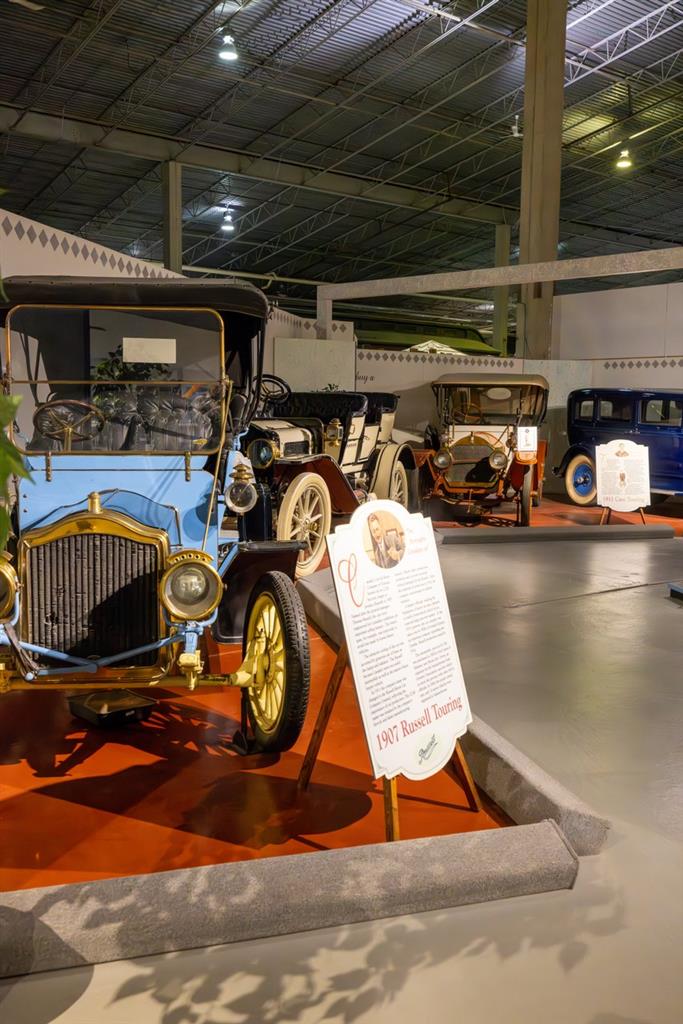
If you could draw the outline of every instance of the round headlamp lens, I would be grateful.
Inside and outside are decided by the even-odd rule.
[[[194,605],[200,603],[206,596],[209,590],[209,581],[201,568],[193,566],[187,566],[176,571],[170,578],[170,589],[173,596],[178,602],[187,605]]]
[[[448,449],[442,448],[433,456],[433,461],[436,467],[440,469],[446,469],[451,463],[451,456]]]
[[[489,457],[489,465],[495,470],[499,471],[505,468],[507,464],[507,457],[505,453],[501,451],[494,451]]]
[[[165,607],[175,618],[200,620],[208,616],[217,606],[223,593],[223,585],[214,567],[210,564],[192,559],[171,565],[162,580],[160,595]]]
[[[225,493],[225,497],[226,503],[229,509],[236,514],[244,514],[253,509],[258,500],[258,493],[254,484],[250,482],[235,481],[228,486]]]
[[[256,439],[249,444],[247,452],[248,457],[253,467],[257,469],[264,469],[271,465],[275,457],[274,445],[268,439]]]

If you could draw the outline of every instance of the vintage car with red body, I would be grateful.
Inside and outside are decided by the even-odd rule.
[[[333,515],[349,515],[370,496],[395,500],[409,508],[415,508],[419,499],[415,457],[411,446],[394,440],[393,429],[398,397],[390,393],[331,391],[293,392],[281,378],[264,374],[261,381],[262,402],[241,443],[253,469],[260,496],[259,505],[244,518],[248,538],[297,541],[305,545],[298,558],[297,577],[315,572],[325,554],[325,538],[332,526]]]
[[[464,373],[444,375],[432,384],[436,402],[438,423],[428,427],[425,433],[425,450],[417,455],[421,476],[422,499],[439,498],[466,516],[481,516],[508,499],[517,501],[517,525],[530,525],[532,505],[540,504],[547,442],[538,439],[538,428],[543,421],[547,409],[548,383],[541,375]]]

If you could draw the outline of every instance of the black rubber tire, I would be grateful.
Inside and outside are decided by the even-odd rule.
[[[539,481],[538,489],[536,494],[532,495],[532,508],[539,508],[542,502],[543,492],[543,481]]]
[[[648,507],[655,507],[665,503],[669,496],[670,495],[659,492],[651,492],[651,498],[650,503]]]
[[[266,732],[260,727],[254,715],[249,690],[246,691],[248,715],[258,750],[265,752],[282,752],[291,748],[299,738],[307,712],[310,686],[310,651],[306,615],[299,595],[291,579],[284,573],[277,571],[269,571],[260,578],[251,592],[245,617],[243,654],[246,650],[249,623],[255,602],[264,593],[268,593],[276,606],[284,637],[286,659],[284,693],[280,715],[273,729]]]
[[[520,514],[519,525],[525,527],[531,526],[532,490],[532,480],[533,474],[530,467],[524,475],[522,488],[520,494]]]

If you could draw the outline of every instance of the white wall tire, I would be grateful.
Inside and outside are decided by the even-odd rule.
[[[580,506],[587,506],[594,503],[597,495],[595,462],[588,455],[579,454],[570,461],[565,472],[565,485],[568,496],[576,504]]]
[[[392,468],[390,477],[388,499],[397,502],[407,509],[409,504],[409,487],[407,471],[403,463],[397,460]]]
[[[330,494],[325,481],[317,473],[309,472],[295,477],[286,491],[278,513],[276,535],[278,540],[301,540],[307,544],[307,549],[299,554],[296,572],[296,578],[308,577],[318,568],[325,554],[325,538],[331,529],[332,511]]]

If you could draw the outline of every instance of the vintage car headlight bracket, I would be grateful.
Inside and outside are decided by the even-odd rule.
[[[168,567],[162,578],[159,590],[160,598],[164,607],[171,616],[182,621],[197,620],[204,620],[214,612],[220,602],[224,589],[222,581],[212,563],[211,556],[205,552],[193,550],[185,550],[172,554],[168,561]]]

